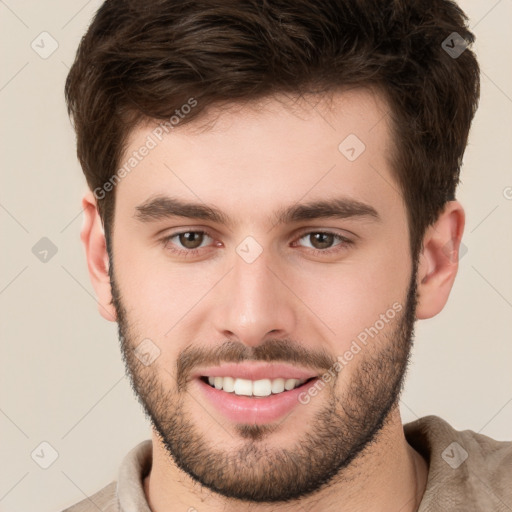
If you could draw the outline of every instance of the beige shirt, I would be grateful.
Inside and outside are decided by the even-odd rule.
[[[424,457],[429,465],[428,479],[425,492],[417,512],[512,512],[512,441],[501,442],[469,430],[459,431],[454,429],[444,420],[436,416],[427,416],[403,426],[407,442]],[[117,481],[112,482],[100,491],[62,512],[145,512],[151,512],[144,495],[143,480],[150,470],[152,453],[152,444],[149,439],[138,445],[127,454],[120,467]]]

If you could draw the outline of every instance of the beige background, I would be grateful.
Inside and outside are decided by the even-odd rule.
[[[81,36],[101,1],[0,1],[0,32],[3,38],[0,86],[1,156],[0,220],[2,228],[0,295],[2,354],[0,360],[0,511],[57,511],[91,494],[115,478],[120,460],[131,447],[149,436],[149,428],[127,382],[118,349],[116,326],[99,317],[79,235],[81,224],[81,196],[86,186],[75,156],[74,135],[66,115],[62,86]],[[414,355],[401,405],[404,422],[429,414],[440,415],[458,429],[471,429],[501,440],[512,439],[512,175],[511,171],[512,113],[511,34],[512,0],[464,0],[459,3],[468,14],[478,39],[475,48],[482,67],[482,97],[466,153],[458,199],[466,206],[467,220],[464,242],[468,250],[461,260],[459,275],[445,310],[434,319],[417,323]],[[48,237],[59,250],[47,263],[40,262],[31,249],[42,237]],[[46,38],[43,51],[51,50],[51,39],[37,36],[45,30],[58,42],[58,49],[44,60],[31,47],[31,42]],[[48,469],[42,469],[30,456],[34,450],[48,463],[51,449],[38,446],[45,440],[58,452],[58,457]]]

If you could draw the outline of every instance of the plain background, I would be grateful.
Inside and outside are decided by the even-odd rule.
[[[0,93],[2,153],[1,158],[0,218],[2,229],[0,296],[2,354],[0,360],[0,461],[0,510],[11,512],[57,512],[91,494],[114,479],[123,456],[140,441],[150,437],[150,429],[124,375],[124,369],[119,352],[116,325],[99,317],[79,235],[82,222],[81,201],[86,184],[76,159],[74,134],[67,117],[63,93],[64,81],[80,39],[101,1],[0,1],[0,32],[3,36]],[[482,68],[482,96],[465,156],[458,198],[466,208],[465,253],[461,258],[459,273],[447,306],[436,318],[417,323],[414,353],[401,403],[404,423],[432,413],[441,416],[458,429],[470,429],[500,440],[512,439],[512,175],[511,171],[512,113],[511,34],[512,0],[464,0],[459,3],[470,18],[470,25],[478,38],[474,47]],[[57,253],[43,264],[31,250],[45,236],[57,247]],[[42,469],[30,456],[48,462],[53,452],[40,442],[48,442],[59,455],[49,469]],[[50,51],[52,42],[45,31],[59,44],[55,52],[44,59],[30,46],[44,38],[38,52]]]

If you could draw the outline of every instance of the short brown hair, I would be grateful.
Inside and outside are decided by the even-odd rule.
[[[343,87],[371,86],[379,89],[387,100],[396,149],[390,159],[407,208],[411,254],[417,257],[426,228],[436,220],[447,201],[454,199],[471,122],[478,104],[480,90],[479,67],[474,53],[465,47],[475,41],[466,25],[467,17],[452,0],[155,0],[147,2],[136,0],[107,0],[99,10],[80,44],[65,86],[67,104],[77,135],[77,153],[89,186],[94,191],[115,176],[130,131],[143,120],[167,120],[193,97],[196,104],[179,124],[191,122],[213,104],[254,100],[280,93],[324,92]],[[98,205],[108,244],[114,219],[115,192],[100,197]]]

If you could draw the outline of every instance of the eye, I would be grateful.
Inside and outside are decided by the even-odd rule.
[[[315,254],[328,254],[332,252],[335,252],[346,249],[350,245],[354,243],[351,240],[339,234],[327,231],[313,231],[303,235],[299,240],[306,240],[310,242],[310,245],[305,246],[312,249]],[[339,243],[333,243],[337,241]]]
[[[165,248],[174,253],[182,255],[194,255],[203,247],[203,243],[208,239],[213,240],[205,231],[199,230],[191,230],[172,234],[161,240]]]

